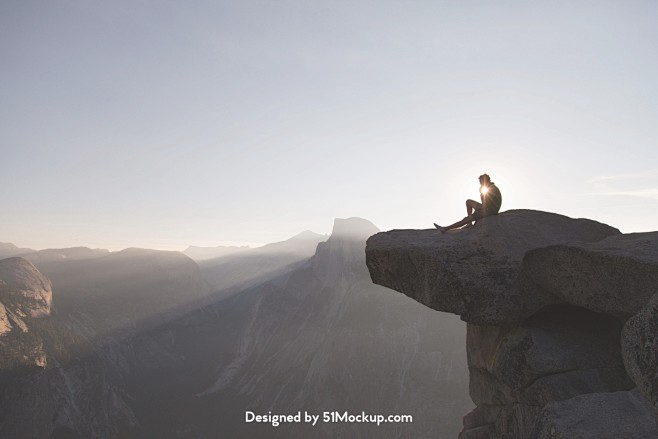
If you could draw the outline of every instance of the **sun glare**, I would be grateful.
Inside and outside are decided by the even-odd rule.
[[[480,189],[482,195],[485,195],[488,191],[488,187],[482,187],[481,190]]]

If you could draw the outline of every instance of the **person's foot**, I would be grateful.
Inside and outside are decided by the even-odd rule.
[[[444,227],[437,225],[439,224],[433,223],[436,229],[438,229],[441,233],[445,233],[445,231],[448,230]]]

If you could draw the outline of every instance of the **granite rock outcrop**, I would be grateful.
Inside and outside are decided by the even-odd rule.
[[[0,300],[11,314],[20,319],[44,317],[49,315],[52,302],[52,288],[50,280],[40,273],[33,264],[20,256],[0,260],[0,284],[2,288],[2,294]]]
[[[645,233],[619,234],[595,242],[562,244],[531,250],[523,258],[522,273],[544,290],[560,300],[598,312],[614,315],[624,321],[639,311],[658,290],[658,232]]]
[[[467,344],[471,398],[477,407],[465,417],[461,439],[498,438],[568,438],[612,437],[657,438],[656,411],[657,380],[656,319],[658,299],[651,300],[658,288],[658,233],[622,234],[615,228],[588,219],[573,219],[552,213],[526,210],[513,210],[482,219],[475,227],[441,233],[435,230],[395,230],[374,235],[367,241],[366,260],[373,282],[397,290],[435,310],[454,313],[468,323]],[[588,427],[595,419],[606,419],[600,428]],[[637,426],[633,435],[626,435],[630,424]],[[633,422],[612,422],[622,417]]]

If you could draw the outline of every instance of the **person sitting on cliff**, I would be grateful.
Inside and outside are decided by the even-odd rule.
[[[443,233],[447,231],[465,226],[469,227],[472,226],[474,221],[477,221],[484,217],[497,214],[499,212],[502,202],[502,196],[500,191],[496,185],[492,182],[489,175],[485,173],[479,177],[481,203],[474,200],[468,199],[466,203],[467,216],[464,219],[446,227],[439,226],[434,222],[434,226]]]

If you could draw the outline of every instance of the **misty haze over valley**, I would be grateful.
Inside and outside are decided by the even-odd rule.
[[[0,244],[0,367],[0,435],[4,438],[162,437],[166,438],[343,437],[385,438],[408,437],[455,437],[461,428],[461,416],[473,406],[468,396],[468,374],[465,349],[465,325],[455,316],[436,312],[399,293],[373,284],[365,264],[365,240],[379,230],[366,219],[336,219],[331,236],[306,231],[284,241],[257,248],[189,248],[183,252],[131,248],[116,252],[78,248],[35,251],[8,244]],[[288,424],[275,427],[266,423],[245,423],[246,410],[261,414],[334,411],[379,414],[411,414],[414,422],[382,425],[351,423]]]

